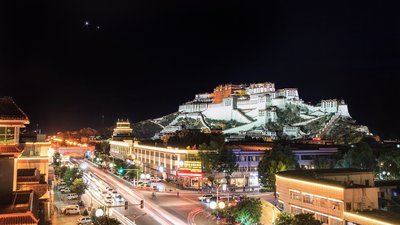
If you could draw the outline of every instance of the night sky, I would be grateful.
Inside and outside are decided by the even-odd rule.
[[[320,99],[343,98],[349,105],[350,114],[360,123],[369,126],[372,132],[382,135],[399,133],[399,109],[400,35],[400,15],[398,11],[400,3],[385,1],[268,1],[145,0],[108,1],[69,0],[65,1],[8,1],[0,6],[0,96],[12,96],[16,102],[28,115],[34,128],[38,124],[44,132],[100,126],[103,112],[106,125],[113,125],[117,118],[128,118],[134,122],[163,115],[177,111],[179,105],[193,98],[196,93],[211,91],[219,84],[230,83],[274,82],[277,88],[298,87],[301,99],[316,104]]]

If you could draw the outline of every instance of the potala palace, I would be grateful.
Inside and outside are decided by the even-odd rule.
[[[174,132],[183,128],[181,127],[202,129],[210,131],[214,129],[222,129],[224,134],[229,135],[244,135],[268,137],[275,139],[283,136],[289,139],[293,139],[317,137],[322,138],[330,132],[330,131],[339,120],[352,120],[348,110],[347,104],[343,100],[333,99],[322,100],[316,105],[311,105],[304,102],[299,96],[297,88],[290,88],[276,89],[274,83],[265,82],[246,85],[242,84],[238,85],[231,84],[221,85],[215,88],[212,93],[205,93],[197,94],[193,100],[180,105],[177,117],[160,131],[159,135]],[[368,133],[368,128],[364,126],[359,126],[357,131]],[[153,122],[158,123],[156,118]]]

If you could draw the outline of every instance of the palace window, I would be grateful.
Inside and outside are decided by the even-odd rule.
[[[14,145],[15,143],[14,137],[15,133],[15,128],[13,127],[0,127],[0,145]]]

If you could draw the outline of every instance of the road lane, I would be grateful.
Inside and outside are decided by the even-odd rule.
[[[145,199],[141,193],[133,189],[120,180],[116,178],[104,171],[94,166],[87,162],[89,172],[90,171],[101,179],[107,184],[113,187],[128,201],[132,204],[139,204],[141,199]],[[149,201],[145,201],[145,206],[143,210],[149,216],[153,218],[156,222],[155,224],[160,224],[164,225],[170,224],[177,225],[186,224],[186,218],[183,220],[171,214],[157,205]],[[80,164],[84,162],[83,160],[74,160]],[[141,219],[145,217],[141,217]]]

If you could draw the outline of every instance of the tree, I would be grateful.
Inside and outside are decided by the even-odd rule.
[[[109,155],[110,149],[110,147],[109,142],[105,141],[103,141],[101,142],[96,144],[95,147],[96,154],[102,154]]]
[[[278,217],[275,222],[276,225],[320,225],[324,224],[320,221],[316,219],[315,219],[313,214],[303,213],[295,215],[294,216],[288,213],[284,212],[282,212]]]
[[[281,212],[275,221],[275,225],[292,225],[293,223],[294,218],[293,215],[290,214],[285,212]]]
[[[259,175],[261,184],[264,186],[273,188],[275,191],[275,174],[278,172],[297,168],[298,164],[296,160],[294,155],[288,146],[276,145],[271,151],[266,151],[263,157],[258,166]]]
[[[233,215],[237,221],[238,221],[242,224],[247,225],[255,224],[259,223],[262,213],[262,204],[260,199],[258,198],[250,198],[246,197],[242,199],[241,200],[233,210]]]
[[[80,174],[78,169],[76,168],[67,168],[64,174],[63,178],[65,182],[66,182],[68,186],[70,186],[76,178],[81,178],[81,174]]]
[[[59,167],[61,163],[61,154],[59,152],[55,152],[53,155],[53,162],[56,167]]]
[[[396,180],[400,179],[400,151],[396,149],[386,150],[379,154],[377,165],[375,169],[376,174],[378,179],[381,180]]]
[[[104,216],[97,218],[94,222],[93,224],[96,225],[119,225],[121,224],[117,219],[111,218],[107,216]]]
[[[230,186],[231,177],[232,173],[236,171],[238,168],[236,157],[232,150],[224,148],[223,148],[218,152],[218,156],[217,161],[215,166],[218,173],[219,172],[224,172],[225,178],[227,182],[227,185]]]
[[[63,178],[65,173],[67,169],[67,168],[66,166],[62,166],[60,167],[56,167],[56,174],[61,178]]]
[[[215,179],[215,173],[224,173],[227,184],[230,185],[231,177],[232,173],[236,171],[238,167],[236,160],[236,156],[231,149],[222,148],[215,151],[208,151],[199,153],[200,160],[202,161],[203,168],[207,175],[210,182],[212,183]]]
[[[87,188],[87,185],[84,183],[82,178],[79,178],[74,180],[71,186],[71,191],[75,193],[79,196],[79,201],[81,197],[81,195],[85,193],[85,189]]]
[[[351,168],[366,169],[371,170],[375,168],[376,164],[375,156],[374,156],[372,148],[365,142],[359,142],[346,153],[345,154],[342,160],[339,160],[336,165],[337,168]]]

